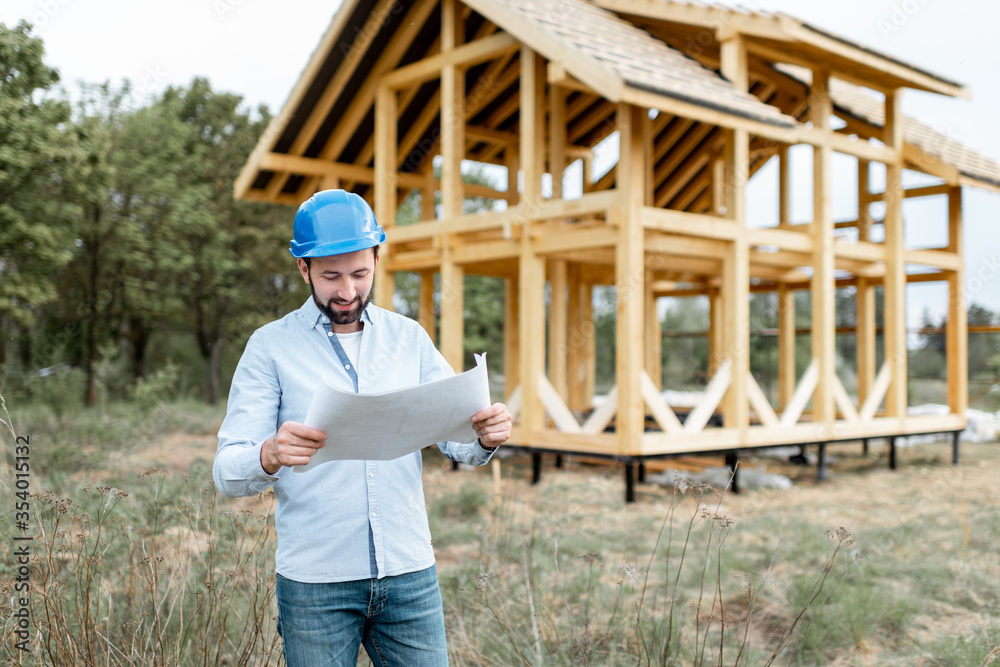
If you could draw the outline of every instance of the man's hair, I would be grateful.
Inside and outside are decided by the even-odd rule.
[[[311,257],[303,257],[304,260],[307,266],[307,270],[311,269]],[[375,245],[372,249],[373,249],[373,254],[376,259],[379,253],[379,245]]]

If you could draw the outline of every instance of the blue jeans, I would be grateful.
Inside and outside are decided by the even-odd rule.
[[[288,667],[355,666],[361,643],[376,666],[432,667],[447,666],[448,660],[442,604],[435,566],[424,570],[392,577],[335,583],[301,583],[277,576],[278,630],[283,639],[285,660]]]

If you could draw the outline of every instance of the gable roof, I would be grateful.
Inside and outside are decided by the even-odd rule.
[[[468,4],[551,60],[558,62],[578,79],[614,101],[621,99],[615,90],[603,90],[591,66],[595,66],[618,78],[622,84],[701,106],[783,127],[796,126],[796,121],[748,93],[737,90],[725,79],[679,51],[654,38],[645,31],[603,9],[582,0],[467,0]],[[576,56],[560,63],[561,50],[554,48],[556,39]],[[526,22],[513,21],[514,16],[521,17],[544,33],[544,37],[527,28]]]

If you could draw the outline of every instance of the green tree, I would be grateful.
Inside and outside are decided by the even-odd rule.
[[[70,104],[52,92],[59,79],[57,71],[43,64],[44,49],[42,39],[32,36],[30,24],[22,22],[11,29],[0,22],[0,249],[0,365],[6,362],[6,340],[18,339],[21,365],[30,366],[32,333],[40,307],[56,299],[59,271],[69,258],[68,227],[58,202],[62,184],[59,171],[69,155],[61,128],[70,118]]]
[[[179,230],[178,247],[185,258],[185,269],[178,283],[178,293],[184,304],[184,321],[194,333],[205,367],[206,400],[213,405],[220,398],[220,368],[222,353],[227,344],[245,341],[254,329],[299,305],[304,294],[295,266],[285,251],[294,214],[289,208],[233,200],[233,182],[271,117],[264,105],[253,113],[243,107],[240,95],[214,92],[206,80],[197,78],[187,88],[170,88],[163,94],[163,103],[174,108],[187,127],[185,154],[199,157],[191,175],[202,188],[178,203],[175,213]]]

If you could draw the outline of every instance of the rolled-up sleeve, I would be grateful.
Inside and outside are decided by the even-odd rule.
[[[266,338],[259,330],[250,337],[234,375],[228,401],[226,417],[219,431],[219,443],[213,466],[213,476],[217,489],[227,497],[251,496],[261,493],[279,478],[266,473],[259,462],[262,443],[276,433],[281,394],[281,390],[274,364],[268,352]]]

